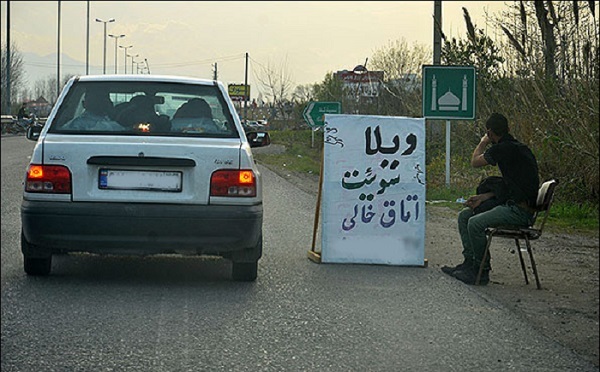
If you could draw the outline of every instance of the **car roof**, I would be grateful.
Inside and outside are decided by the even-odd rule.
[[[85,75],[73,77],[82,82],[86,82],[121,81],[148,82],[161,82],[184,83],[190,84],[213,85],[219,84],[219,82],[214,80],[204,79],[185,76],[167,75],[137,74],[123,75],[125,74],[118,75],[113,74],[109,75]]]

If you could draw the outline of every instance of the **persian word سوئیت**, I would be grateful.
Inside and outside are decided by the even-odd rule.
[[[359,178],[361,173],[356,169],[349,171],[345,171],[341,181],[342,188],[349,190],[354,190],[359,189],[364,186],[370,186],[377,178],[377,174],[374,174],[372,167],[368,167],[364,173],[364,178]],[[391,178],[388,180],[382,178],[377,184],[378,184],[380,188],[375,194],[379,195],[383,194],[387,188],[400,183],[401,175],[399,174],[395,177]],[[412,178],[417,179],[417,183],[424,184],[420,177],[423,172],[420,168],[420,164],[416,164],[414,168],[416,171],[416,175]],[[398,160],[393,160],[389,169],[395,171],[400,164]],[[386,158],[379,165],[381,169],[385,170],[390,163]],[[367,198],[363,192],[359,197],[360,200],[365,200],[366,197],[370,202],[373,198],[373,194],[369,194]]]
[[[372,146],[372,130],[371,127],[367,127],[365,131],[365,151],[366,155],[374,155],[378,153],[387,154],[394,154],[398,152],[400,148],[400,139],[398,135],[394,135],[392,140],[393,146],[390,147],[382,146],[381,128],[379,125],[373,130],[373,134],[375,138],[375,147]],[[409,155],[413,153],[417,146],[417,137],[414,133],[409,133],[405,140],[409,147],[400,155],[404,156]]]
[[[399,203],[399,213],[396,212],[396,200],[387,200],[382,203],[382,210],[373,211],[373,204],[363,204],[360,208],[361,213],[359,217],[359,205],[355,204],[353,208],[353,215],[349,218],[344,218],[341,224],[342,230],[349,231],[353,229],[357,226],[357,222],[361,222],[364,224],[370,224],[375,218],[376,224],[377,222],[384,228],[390,228],[396,223],[398,213],[400,220],[404,223],[408,223],[411,219],[411,215],[416,222],[419,218],[419,211],[420,205],[418,195],[409,195]],[[415,203],[414,215],[411,214],[409,207],[405,205],[405,200],[407,203]],[[376,217],[380,212],[380,217],[376,219]]]

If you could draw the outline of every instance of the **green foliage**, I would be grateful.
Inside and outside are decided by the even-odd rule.
[[[341,102],[346,95],[341,80],[335,78],[333,72],[328,72],[325,77],[323,82],[315,85],[314,88],[314,96],[316,101],[329,102]]]
[[[426,173],[427,188],[426,193],[427,200],[458,210],[463,206],[455,201],[460,197],[467,198],[475,193],[475,188],[484,177],[500,174],[496,167],[487,167],[475,169],[470,166],[470,156],[452,155],[450,185],[446,187],[445,180],[445,155],[441,153],[427,160]],[[292,172],[310,173],[319,176],[322,154],[323,132],[319,131],[315,133],[314,147],[311,147],[311,130],[283,130],[271,132],[272,144],[285,146],[285,153],[279,154],[255,153],[255,158],[259,162]],[[567,199],[561,199],[560,192],[561,188],[568,188],[569,184],[560,183],[557,189],[557,195],[550,214],[549,223],[568,232],[575,230],[587,232],[597,232],[599,224],[598,204],[591,201],[575,203]]]
[[[451,41],[445,40],[441,55],[443,64],[452,65],[462,65],[473,66],[476,68],[478,81],[485,83],[498,79],[500,75],[500,69],[504,59],[500,54],[499,50],[492,40],[481,30],[477,30],[468,41],[452,39]]]
[[[498,173],[497,167],[471,168],[469,162],[473,150],[485,132],[484,123],[492,112],[501,112],[508,118],[511,132],[517,139],[530,147],[538,160],[541,181],[558,178],[557,202],[598,206],[600,197],[599,126],[598,20],[588,2],[553,2],[542,3],[552,13],[550,21],[555,24],[557,77],[547,78],[544,70],[549,51],[544,40],[534,2],[513,2],[515,13],[509,13],[499,20],[505,34],[512,36],[508,43],[497,44],[472,22],[465,8],[466,33],[464,38],[443,39],[442,62],[448,65],[474,65],[477,72],[477,101],[475,121],[451,121],[451,164],[450,184],[466,188],[477,184],[482,177]],[[340,81],[331,73],[327,74],[323,82],[314,86],[314,99],[320,101],[342,101],[342,112],[381,115],[417,117],[422,116],[422,95],[420,83],[405,78],[414,72],[419,59],[428,58],[417,45],[410,47],[401,41],[396,41],[376,50],[370,62],[371,68],[386,71],[382,94],[375,100],[366,103],[349,99]],[[443,121],[427,120],[426,154],[428,186],[432,189],[445,187],[445,141]],[[295,128],[306,128],[302,123]],[[295,113],[300,115],[302,108]]]

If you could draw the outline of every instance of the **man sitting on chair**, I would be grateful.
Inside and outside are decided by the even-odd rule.
[[[508,120],[501,114],[493,113],[486,122],[487,132],[482,138],[472,154],[471,165],[476,168],[482,167],[487,165],[498,166],[507,189],[507,201],[489,210],[476,214],[475,209],[483,202],[495,196],[493,192],[489,192],[469,197],[465,203],[466,207],[458,214],[458,226],[463,248],[464,262],[454,267],[444,266],[442,271],[468,284],[475,284],[480,265],[483,258],[487,243],[486,228],[511,225],[522,226],[527,226],[532,222],[539,185],[538,167],[536,158],[528,147],[514,138],[509,132]],[[484,285],[489,282],[490,261],[488,256],[483,268],[480,284]]]

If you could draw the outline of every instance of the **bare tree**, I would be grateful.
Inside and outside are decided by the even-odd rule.
[[[420,75],[421,71],[421,66],[432,59],[432,53],[430,49],[416,42],[411,46],[403,39],[389,42],[386,46],[375,51],[371,59],[371,70],[377,70],[384,71],[384,75],[388,81],[402,81],[413,75]]]
[[[304,103],[308,102],[312,100],[314,96],[314,85],[309,84],[307,85],[298,85],[295,89],[292,95],[292,100],[295,102],[300,103]]]
[[[2,114],[10,114],[11,109],[10,106],[13,102],[7,102],[8,98],[6,91],[8,75],[8,60],[10,60],[10,96],[16,98],[17,92],[22,91],[26,82],[23,61],[23,57],[17,46],[12,42],[10,50],[10,56],[7,55],[8,49],[6,44],[3,44],[1,48],[1,90]],[[11,101],[15,101],[11,97]],[[10,112],[5,112],[6,109]]]
[[[259,70],[256,74],[256,78],[262,89],[264,95],[268,100],[272,101],[274,108],[275,106],[284,119],[290,111],[289,108],[289,100],[291,91],[293,87],[293,81],[287,63],[287,58],[278,66],[275,66],[269,61],[266,66],[259,65]]]
[[[519,58],[510,60],[514,64],[518,65],[514,69],[520,76],[528,76],[543,71],[543,75],[548,78],[557,78],[564,83],[580,77],[592,81],[598,78],[598,20],[595,13],[594,1],[528,1],[520,0],[513,3],[512,7],[497,19],[497,23],[508,38],[510,44],[517,53]]]

